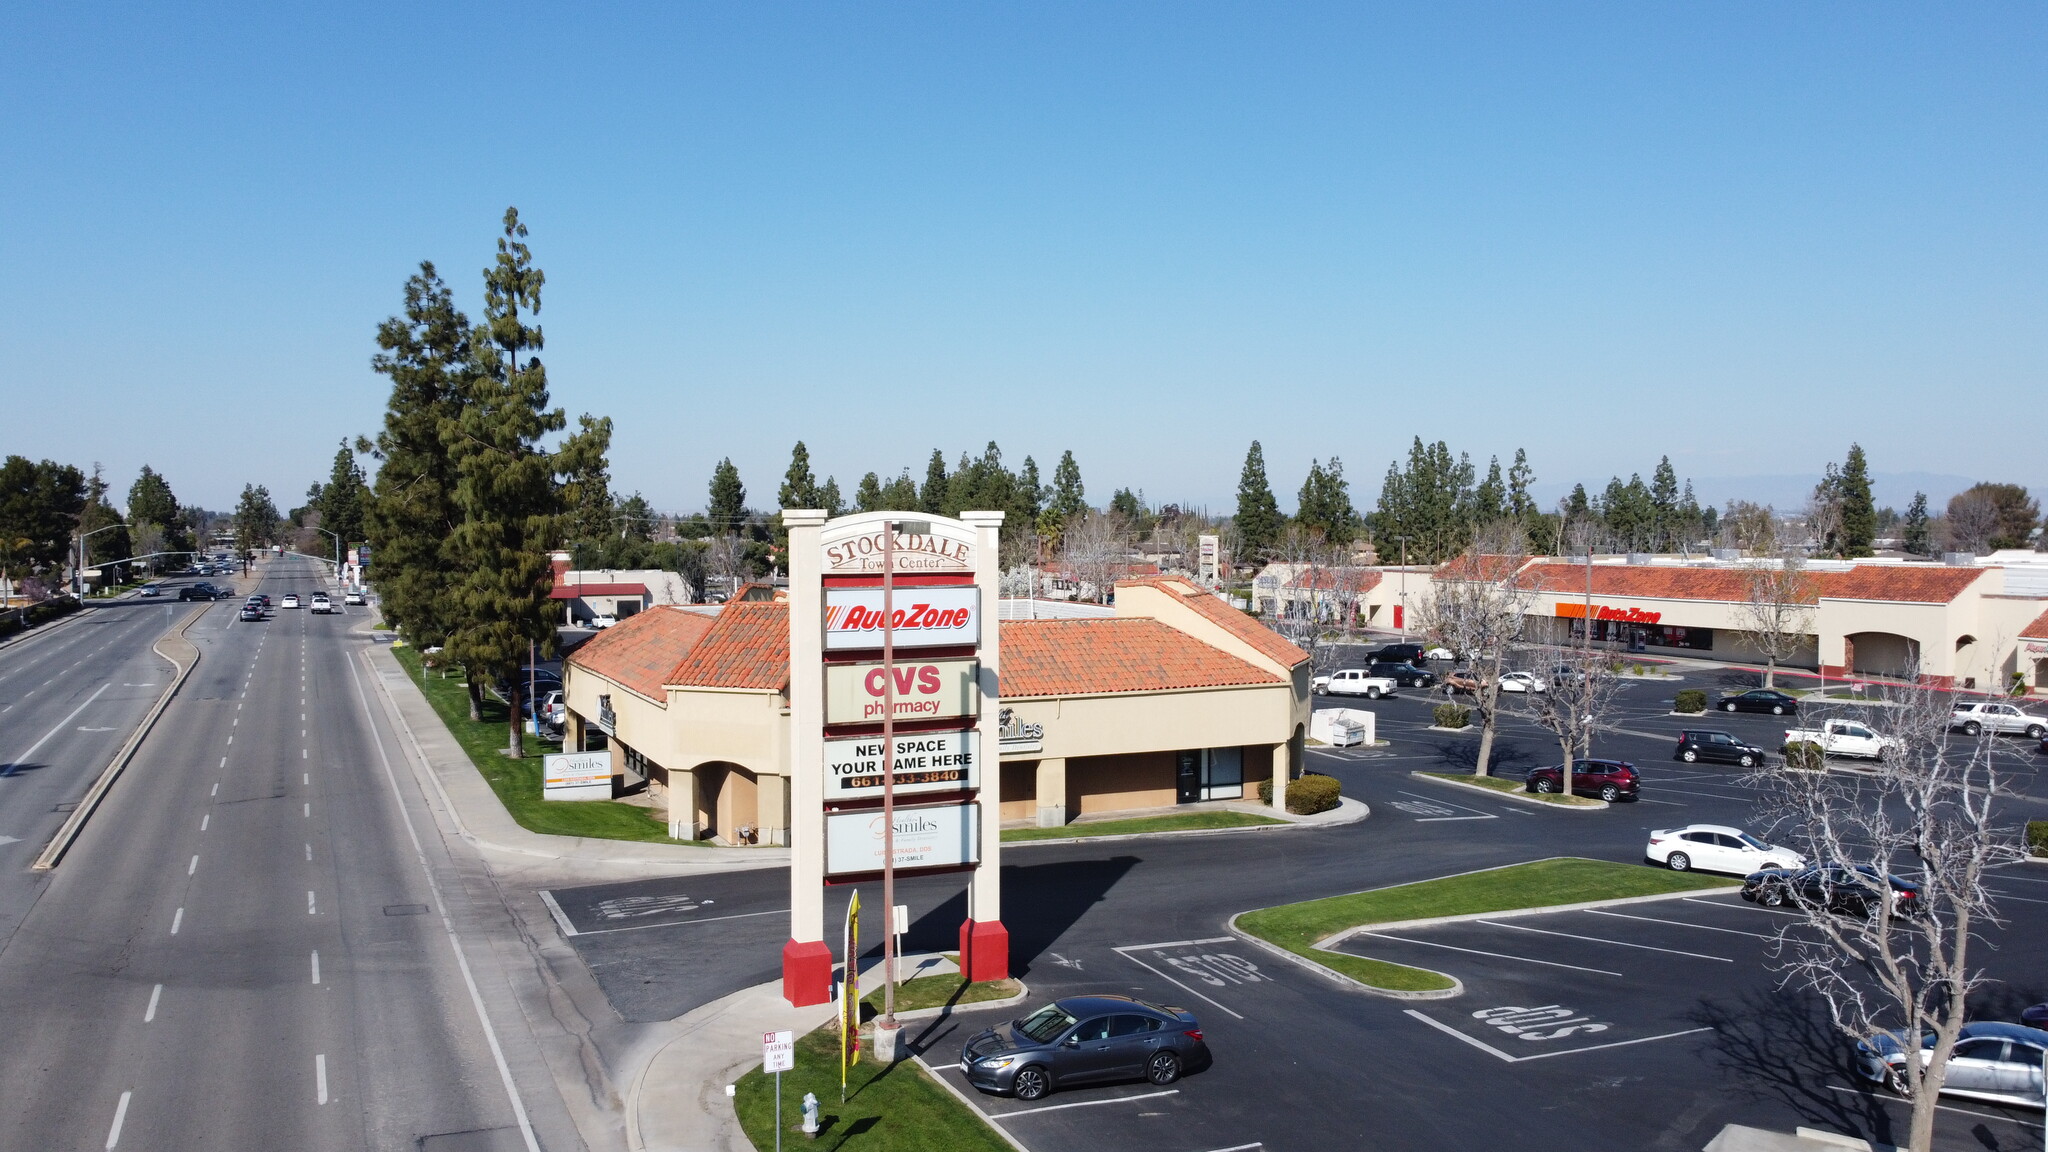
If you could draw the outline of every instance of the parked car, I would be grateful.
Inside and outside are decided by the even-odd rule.
[[[1367,668],[1368,676],[1388,678],[1401,687],[1432,688],[1437,681],[1436,675],[1432,672],[1410,663],[1388,663],[1374,662]]]
[[[1798,713],[1799,702],[1797,698],[1776,690],[1759,688],[1723,697],[1715,703],[1715,707],[1725,712],[1758,712],[1776,715],[1789,715]]]
[[[1738,764],[1745,768],[1759,766],[1765,762],[1766,754],[1764,749],[1741,740],[1726,732],[1688,729],[1680,732],[1673,758],[1689,763],[1703,760]]]
[[[1889,888],[1893,913],[1914,916],[1921,909],[1919,885],[1890,874],[1881,878],[1875,868],[1831,863],[1802,868],[1795,871],[1761,870],[1746,877],[1741,892],[1743,898],[1773,908],[1790,903],[1863,917],[1872,916],[1881,903],[1880,893]]]
[[[364,593],[359,589],[350,589],[344,595],[344,605],[359,606],[365,604]]]
[[[1601,759],[1580,759],[1573,762],[1572,775],[1572,790],[1574,794],[1595,796],[1606,801],[1637,800],[1641,781],[1633,765],[1626,762]],[[1562,765],[1536,768],[1529,773],[1526,786],[1528,791],[1540,793],[1559,793],[1562,789]]]
[[[1834,719],[1824,721],[1820,728],[1786,730],[1782,747],[1787,748],[1799,743],[1809,743],[1819,746],[1825,755],[1846,756],[1882,760],[1889,754],[1903,750],[1903,741],[1893,737],[1881,735],[1866,725],[1855,721]]]
[[[1091,1082],[1142,1078],[1158,1085],[1172,1084],[1184,1072],[1208,1065],[1210,1057],[1197,1019],[1183,1008],[1155,1005],[1121,995],[1071,997],[1057,1001],[1024,1017],[977,1033],[962,1046],[961,1067],[968,1082],[984,1092],[1012,1095],[1021,1100],[1038,1100],[1056,1088]]]
[[[1502,692],[1514,693],[1539,694],[1546,692],[1548,686],[1543,679],[1530,672],[1517,671],[1505,673],[1501,676],[1499,687]]]
[[[1392,678],[1368,675],[1365,671],[1355,669],[1343,669],[1330,674],[1313,677],[1312,690],[1317,694],[1355,695],[1375,699],[1396,694],[1397,684]]]
[[[1450,661],[1456,658],[1455,654],[1447,647],[1439,645],[1427,648],[1421,655],[1423,659],[1431,661]]]
[[[1953,706],[1949,722],[1950,729],[1958,729],[1973,737],[1987,731],[2002,734],[2023,734],[2028,738],[2038,740],[2048,737],[2048,719],[2025,712],[2013,704],[1998,702],[1959,702]]]
[[[1416,663],[1424,659],[1428,646],[1418,643],[1397,643],[1383,646],[1367,655],[1368,663]]]
[[[1696,824],[1678,828],[1651,832],[1644,857],[1675,871],[1702,870],[1746,876],[1768,869],[1788,870],[1805,867],[1804,858],[1797,852],[1767,843],[1738,828],[1707,824]]]
[[[1457,694],[1476,695],[1480,688],[1480,679],[1468,669],[1456,669],[1444,676],[1444,684],[1449,692]]]
[[[2048,1030],[2002,1022],[1973,1022],[1963,1025],[1951,1053],[1939,1093],[2034,1108],[2044,1106],[2042,1071],[2044,1055],[2048,1055]],[[1907,1094],[1910,1082],[1905,1075],[1908,1047],[1904,1033],[1887,1033],[1855,1045],[1855,1068],[1864,1079],[1883,1084],[1902,1095]],[[1916,1048],[1923,1067],[1931,1061],[1935,1038],[1929,1033]]]
[[[312,614],[333,614],[335,609],[329,597],[323,593],[316,593],[311,597],[310,610]]]
[[[618,621],[616,615],[609,613],[601,613],[593,616],[589,626],[595,629],[607,629],[616,625]]]

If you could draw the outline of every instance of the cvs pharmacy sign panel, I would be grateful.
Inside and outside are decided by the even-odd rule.
[[[899,721],[979,716],[980,706],[977,659],[900,661],[893,667],[894,718]],[[890,688],[883,665],[877,664],[828,665],[825,670],[825,722],[829,724],[880,723],[885,717],[884,695]]]
[[[896,588],[893,595],[894,645],[900,648],[979,645],[981,619],[979,589],[972,586],[959,586]],[[883,589],[875,587],[825,589],[825,650],[880,649],[883,642]]]

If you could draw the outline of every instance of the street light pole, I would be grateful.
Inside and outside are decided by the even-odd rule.
[[[115,529],[128,527],[125,523],[116,523],[78,535],[76,546],[76,559],[73,572],[73,592],[76,599],[83,600],[82,571],[86,561],[85,541],[94,535]]]

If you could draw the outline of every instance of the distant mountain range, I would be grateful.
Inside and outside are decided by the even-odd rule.
[[[1781,511],[1793,511],[1803,507],[1821,478],[1820,473],[1701,477],[1691,478],[1699,502],[1724,508],[1732,500],[1740,499],[1773,506]],[[1938,515],[1951,497],[1978,482],[1966,476],[1925,472],[1875,472],[1871,475],[1874,502],[1881,508],[1888,506],[1903,512],[1910,503],[1915,492],[1926,492],[1931,510]],[[1538,484],[1531,488],[1543,508],[1549,509],[1570,492],[1570,486]],[[1596,483],[1587,481],[1588,493],[1596,495],[1606,482],[1604,478]]]

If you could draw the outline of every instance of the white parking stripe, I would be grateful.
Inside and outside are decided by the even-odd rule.
[[[1356,935],[1375,937],[1401,943],[1413,944],[1472,954],[1616,977],[1624,977],[1622,973],[1518,956],[1456,946],[1430,941],[1399,937],[1373,932],[1361,932]]]
[[[1197,997],[1237,1019],[1246,1019],[1242,1015],[1187,985],[1176,980],[1150,965],[1130,955],[1122,949],[1113,949],[1119,954],[1172,984]]]
[[[1756,939],[1767,940],[1777,939],[1772,935],[1745,931],[1695,923],[1619,913],[1598,909],[1588,909],[1591,914],[1700,929],[1749,936]]]
[[[1221,937],[1121,946],[1114,950],[1121,951],[1126,949],[1137,950],[1154,950],[1220,943],[1235,943],[1236,937]]]
[[[1017,1110],[991,1115],[997,1122],[1006,1122],[1012,1118],[1059,1110],[1129,1102],[1179,1094],[1179,1089],[1169,1089],[1163,1091],[1127,1096],[1079,1101]],[[1259,1145],[1248,1145],[1240,1147],[1253,1148]]]
[[[1510,928],[1522,931],[1590,942],[1600,943],[1702,959],[1733,963],[1733,959],[1628,942],[1535,928],[1520,924],[1480,920],[1475,923],[1501,928]]]

